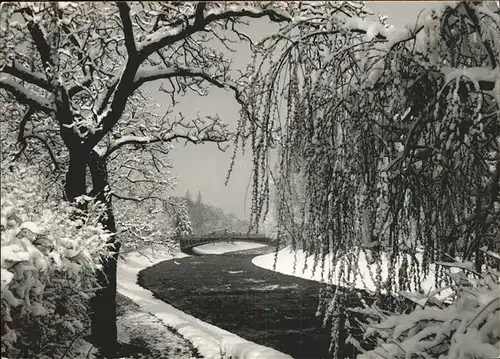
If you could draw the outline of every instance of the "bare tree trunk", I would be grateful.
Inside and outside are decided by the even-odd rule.
[[[94,345],[99,348],[106,358],[115,358],[117,353],[116,303],[116,278],[119,244],[115,244],[114,253],[111,257],[101,260],[102,270],[97,272],[98,283],[102,287],[91,300],[91,340]],[[106,211],[102,216],[100,220],[104,228],[112,233],[116,233],[116,226],[110,197],[108,195],[108,176],[105,161],[97,155],[96,151],[91,151],[90,155],[84,149],[80,151],[74,150],[70,152],[70,162],[68,171],[66,175],[65,192],[66,200],[74,202],[77,197],[86,194],[86,170],[88,164],[92,177],[93,191],[92,195],[106,205]],[[114,245],[115,239],[113,235],[110,242]]]
[[[115,242],[114,234],[109,242],[115,246],[110,249],[114,252],[112,256],[101,261],[102,267],[102,271],[98,271],[98,282],[103,288],[98,290],[91,302],[91,335],[93,343],[101,349],[103,355],[108,358],[112,358],[116,357],[118,345],[117,337],[116,316],[117,269],[117,263],[120,246],[120,244]],[[101,222],[104,228],[112,233],[116,233],[116,224],[113,212],[109,188],[108,175],[105,160],[100,157],[95,151],[91,151],[88,162],[91,174],[93,186],[93,196],[106,205],[106,211],[101,218]]]
[[[74,202],[76,197],[86,194],[86,186],[85,181],[86,175],[87,159],[85,155],[80,152],[70,152],[70,159],[69,166],[68,170],[66,174],[65,191],[65,196],[67,201]]]

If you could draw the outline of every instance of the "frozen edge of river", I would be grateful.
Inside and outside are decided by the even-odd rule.
[[[142,287],[137,284],[137,277],[140,271],[162,261],[186,257],[187,255],[181,253],[174,256],[162,249],[154,251],[150,248],[139,252],[135,251],[125,254],[118,264],[118,281],[117,288],[118,292],[134,301],[144,310],[155,316],[165,324],[176,329],[181,335],[192,343],[206,359],[222,359],[231,357],[235,359],[293,359],[291,356],[244,339],[232,333],[200,320],[175,308],[167,303],[155,298],[152,292]]]
[[[194,254],[201,255],[220,254],[227,253],[244,250],[255,249],[265,247],[268,245],[264,244],[256,243],[240,241],[234,241],[232,242],[225,242],[211,243],[198,246],[192,249]]]

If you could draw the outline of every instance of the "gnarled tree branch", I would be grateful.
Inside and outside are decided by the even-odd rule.
[[[11,66],[5,65],[1,68],[0,72],[2,72],[13,76],[23,81],[30,83],[50,92],[53,92],[53,87],[44,77],[41,73],[34,73],[30,71],[26,68],[19,64],[15,63]]]
[[[205,17],[202,16],[204,9],[204,7],[197,7],[195,19],[192,24],[183,23],[174,28],[170,29],[161,28],[151,35],[139,45],[139,58],[144,59],[160,49],[190,36],[198,31],[202,30],[208,25],[216,21],[232,18],[241,18],[245,17],[252,18],[262,18],[267,16],[274,22],[283,22],[292,20],[291,16],[277,10],[268,8],[266,9],[256,9],[252,7],[241,6],[236,9],[209,12]]]
[[[224,137],[211,136],[210,134],[206,134],[201,137],[194,135],[184,134],[166,133],[168,134],[156,136],[155,135],[147,136],[125,136],[119,139],[110,145],[103,157],[105,159],[120,148],[127,145],[147,145],[157,143],[166,143],[171,142],[175,140],[183,139],[194,144],[198,144],[204,142],[226,142],[228,139]]]
[[[29,133],[24,136],[21,140],[22,147],[18,153],[14,156],[14,161],[18,159],[27,147],[27,139],[35,139],[41,142],[44,146],[49,154],[51,160],[54,165],[56,171],[60,171],[60,166],[54,154],[54,152],[48,142],[44,137],[37,135]]]
[[[125,39],[125,44],[127,51],[129,59],[135,59],[137,55],[135,40],[133,32],[133,28],[130,16],[130,8],[126,2],[118,2],[117,5],[119,9],[120,18],[121,18],[123,26],[123,31]]]
[[[0,88],[4,89],[10,93],[21,103],[25,105],[29,106],[35,110],[39,110],[48,114],[53,113],[55,109],[52,102],[26,89],[24,86],[3,74],[0,74]]]

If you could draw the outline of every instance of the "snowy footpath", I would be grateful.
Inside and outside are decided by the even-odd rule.
[[[185,338],[191,342],[201,355],[208,359],[222,359],[226,358],[239,359],[292,359],[292,357],[272,349],[246,340],[234,334],[212,325],[187,314],[162,301],[153,297],[152,292],[137,285],[137,276],[140,271],[162,261],[185,257],[185,253],[173,256],[164,250],[156,250],[148,249],[140,252],[132,252],[125,255],[118,265],[118,292],[134,301],[145,311],[150,313],[160,320],[166,325],[174,328]],[[230,250],[236,250],[249,249],[248,245],[241,248],[236,244],[230,244]],[[227,251],[220,248],[212,248],[212,252],[222,253]]]

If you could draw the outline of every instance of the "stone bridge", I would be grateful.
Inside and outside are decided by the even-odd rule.
[[[181,251],[187,253],[192,253],[192,248],[205,244],[221,242],[232,242],[239,241],[252,242],[270,245],[274,244],[273,240],[263,235],[257,234],[229,233],[212,233],[214,234],[198,235],[194,235],[182,237],[179,239]]]

